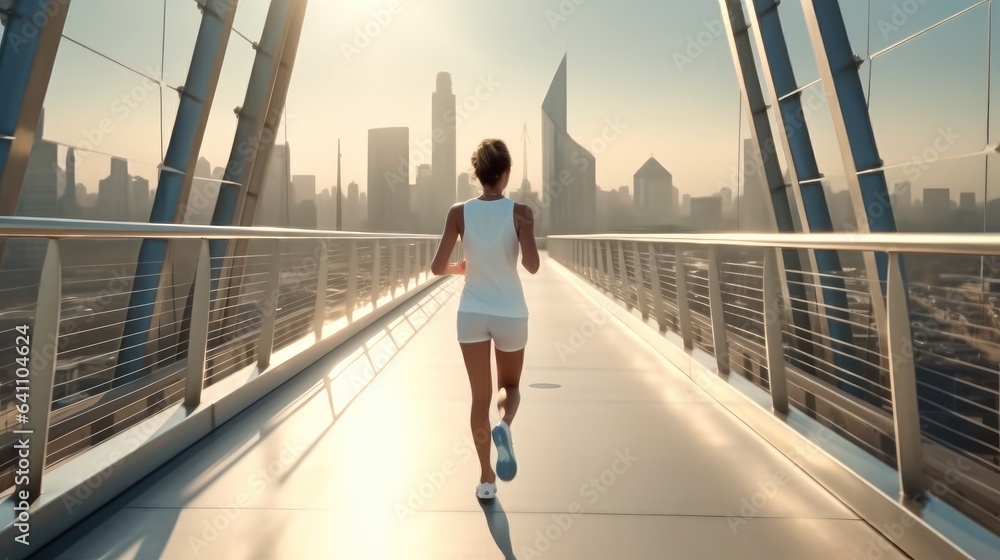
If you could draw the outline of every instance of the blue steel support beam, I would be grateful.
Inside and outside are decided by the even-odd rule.
[[[896,226],[881,159],[878,152],[867,104],[858,69],[859,62],[852,51],[844,20],[837,0],[801,0],[804,14],[818,68],[829,104],[843,163],[847,183],[858,228],[862,232],[896,232]],[[888,370],[888,362],[884,355],[889,352],[888,319],[885,299],[888,261],[887,253],[862,253],[868,276],[869,293],[884,367]]]
[[[756,167],[771,199],[769,218],[774,229],[781,232],[795,232],[795,226],[785,184],[775,150],[776,145],[771,130],[761,84],[756,69],[748,27],[744,15],[741,0],[719,0],[723,16],[723,22],[728,36],[738,81],[750,123],[751,137],[758,147],[760,162]],[[782,274],[786,280],[782,286],[786,301],[790,304],[792,323],[795,327],[802,354],[809,361],[815,349],[810,341],[813,331],[807,302],[808,298],[804,287],[807,283],[802,273],[803,268],[798,250],[784,250],[783,255],[783,267]]]
[[[154,223],[173,223],[181,219],[179,209],[188,196],[193,177],[193,170],[199,153],[233,23],[238,0],[208,0],[203,7],[203,15],[191,63],[161,171],[151,213],[150,221]],[[145,239],[141,245],[113,382],[113,386],[119,386],[132,380],[146,369],[146,350],[161,282],[161,276],[165,263],[172,252],[172,245],[163,239]]]
[[[46,93],[70,5],[70,0],[18,0],[13,2],[0,43],[0,135],[0,215],[15,215]],[[5,252],[5,240],[0,240],[0,264]]]
[[[798,194],[798,204],[804,233],[834,232],[833,225],[802,104],[778,10],[778,0],[750,0],[750,19],[756,27],[759,50],[763,55],[762,63],[770,88],[778,102],[778,112],[775,116],[788,159],[794,166],[789,171],[793,185]],[[856,378],[844,372],[863,373],[871,381],[878,382],[877,372],[869,371],[864,361],[857,359],[845,283],[841,277],[842,267],[837,251],[819,250],[814,252],[815,267],[825,306],[818,311],[826,316],[834,363],[839,368],[835,373],[841,389],[858,397],[871,396],[873,387],[862,387]]]
[[[858,70],[858,62],[852,50],[838,0],[802,0],[803,9],[822,78],[829,97],[839,144],[844,158],[844,164],[858,225],[862,230],[879,233],[897,231],[880,156],[877,148],[867,103]],[[876,258],[878,275],[881,285],[885,284],[888,260],[887,254],[879,253]],[[879,285],[880,297],[885,290]]]
[[[275,55],[273,84],[266,102],[258,111],[260,128],[255,157],[246,162],[242,190],[229,193],[238,195],[231,213],[219,214],[219,223],[249,226],[253,224],[258,197],[280,124],[297,53],[308,0],[286,0],[285,5],[285,31],[280,48],[280,55]],[[244,239],[221,247],[221,254],[230,253],[230,269],[224,279],[227,283],[224,308],[225,314],[223,327],[229,332],[234,326],[238,297],[242,285],[248,241]]]
[[[266,142],[262,137],[268,108],[272,97],[281,57],[292,18],[291,9],[297,0],[272,0],[267,16],[260,41],[257,45],[254,63],[250,75],[245,100],[240,109],[237,127],[230,155],[211,220],[211,225],[231,226],[238,208],[242,193],[247,187],[256,160]],[[216,293],[228,245],[228,240],[213,240],[209,242],[212,261],[212,294]]]

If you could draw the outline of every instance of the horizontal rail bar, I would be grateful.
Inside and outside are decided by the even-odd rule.
[[[153,238],[162,239],[324,239],[337,238],[346,240],[360,238],[371,239],[436,239],[440,236],[383,232],[371,233],[265,227],[240,227],[101,221],[67,219],[2,216],[0,220],[0,237],[63,239],[68,238],[135,239]]]
[[[616,241],[630,241],[648,243],[663,243],[693,245],[799,249],[814,249],[910,253],[956,254],[977,256],[988,255],[1000,255],[1000,234],[991,233],[935,234],[903,233],[865,233],[861,234],[837,233],[802,234],[732,234],[672,234],[650,235],[643,234],[575,235],[565,235],[551,236],[552,239]]]

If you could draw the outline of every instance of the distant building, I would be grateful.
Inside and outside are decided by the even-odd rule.
[[[402,127],[369,129],[368,156],[368,230],[379,232],[395,232],[408,231],[412,229],[411,219],[409,171],[409,129]]]
[[[317,229],[320,223],[319,216],[322,210],[324,227],[322,229],[332,230],[336,229],[334,200],[327,189],[326,198],[318,199],[316,188],[317,183],[315,175],[294,175],[291,179],[291,188],[289,206],[289,226],[302,229]]]
[[[691,212],[691,198],[692,198],[690,194],[683,194],[681,202],[681,207],[680,212],[681,216],[690,216]]]
[[[678,193],[673,184],[672,175],[654,157],[650,157],[633,176],[633,200],[636,225],[645,228],[675,224],[678,214]]]
[[[145,222],[149,221],[152,208],[152,201],[149,180],[138,176],[132,176],[129,191],[129,221]]]
[[[254,225],[277,227],[289,227],[289,206],[291,185],[290,162],[290,148],[288,144],[275,144],[272,149],[257,203]]]
[[[433,176],[430,181],[433,186],[429,189],[427,206],[430,215],[437,216],[439,222],[450,207],[457,199],[454,187],[456,183],[456,164],[457,156],[456,133],[457,122],[456,107],[456,97],[453,92],[451,75],[445,72],[439,72],[436,78],[436,90],[432,95],[432,162]]]
[[[116,157],[111,159],[109,176],[99,181],[98,202],[99,219],[114,221],[128,221],[130,217],[130,206],[129,202],[131,181],[128,171],[128,161]]]
[[[465,201],[473,197],[471,192],[470,175],[464,172],[457,175],[456,186],[456,201]]]
[[[722,198],[718,196],[712,196],[708,197],[695,197],[690,200],[691,207],[690,222],[695,229],[706,231],[716,231],[720,229],[722,221]]]
[[[414,209],[417,215],[418,231],[425,233],[437,232],[440,228],[448,209],[440,209],[441,196],[437,179],[433,174],[432,164],[419,164],[417,168],[417,173],[415,182],[411,189],[410,198],[411,203],[410,207]],[[450,197],[452,192],[449,187],[448,192]]]
[[[959,196],[959,210],[966,212],[974,212],[976,209],[976,192],[962,192]]]
[[[592,231],[597,215],[596,159],[591,153],[572,139],[567,130],[567,59],[564,55],[542,104],[543,189],[545,206],[546,233],[576,233]]]
[[[352,181],[348,186],[348,191],[343,214],[343,221],[344,229],[348,231],[360,231],[362,228],[362,223],[365,219],[361,206],[361,201],[358,184]]]
[[[64,218],[82,218],[82,208],[80,203],[78,186],[76,180],[76,162],[75,149],[71,147],[67,150],[66,163],[65,186],[62,195],[59,200],[59,210],[58,215]]]

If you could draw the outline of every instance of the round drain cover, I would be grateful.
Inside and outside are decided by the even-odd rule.
[[[535,383],[528,386],[538,389],[553,389],[560,388],[562,385],[551,383]]]

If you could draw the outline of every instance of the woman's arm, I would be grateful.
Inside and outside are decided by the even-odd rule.
[[[448,213],[443,234],[436,253],[432,261],[431,268],[432,273],[436,275],[465,274],[465,262],[457,263],[449,263],[448,261],[455,247],[460,232],[459,223],[463,207],[460,202],[451,207]]]
[[[534,225],[533,212],[529,205],[522,204],[515,205],[515,226],[522,253],[522,264],[529,273],[534,274],[539,270],[540,264],[540,259],[534,234]]]

